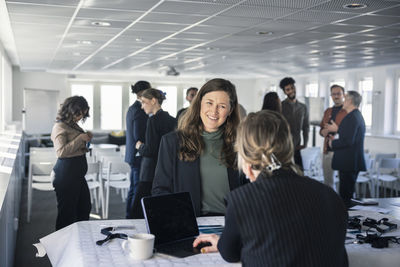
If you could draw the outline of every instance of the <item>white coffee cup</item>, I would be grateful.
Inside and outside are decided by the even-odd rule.
[[[151,234],[142,233],[139,233],[128,236],[128,239],[123,241],[122,246],[122,247],[133,259],[140,260],[144,260],[149,258],[152,257],[153,253],[154,244],[155,236]]]

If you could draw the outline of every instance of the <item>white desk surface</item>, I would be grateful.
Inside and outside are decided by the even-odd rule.
[[[122,239],[115,239],[102,246],[96,246],[95,241],[105,238],[100,232],[101,228],[112,226],[121,226],[130,225],[135,227],[131,230],[122,230],[116,231],[127,233],[128,235],[136,232],[146,232],[146,229],[144,220],[109,220],[107,221],[88,221],[75,223],[69,226],[40,239],[41,243],[45,249],[50,260],[53,266],[61,267],[64,266],[84,267],[135,266],[241,266],[241,263],[234,264],[230,264],[224,261],[219,253],[204,254],[200,254],[181,259],[157,253],[150,260],[140,261],[134,261],[121,247]],[[380,249],[371,248],[370,244],[347,244],[346,248],[349,259],[349,267],[367,266],[392,267],[400,265],[400,245],[391,243],[390,248]],[[350,211],[350,215],[361,215],[379,219],[387,216],[391,221],[396,221],[400,228],[400,221],[388,216],[373,212],[359,211]],[[202,217],[198,219],[199,225],[210,224],[224,224],[224,217]],[[400,236],[400,229],[389,233],[389,235]]]

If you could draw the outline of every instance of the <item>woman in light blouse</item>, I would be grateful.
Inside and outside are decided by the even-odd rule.
[[[56,193],[58,213],[56,224],[56,231],[75,222],[83,220],[89,220],[89,216],[91,208],[90,194],[85,177],[87,170],[86,152],[88,151],[87,144],[92,138],[92,134],[83,130],[77,123],[82,120],[83,122],[89,115],[89,107],[87,102],[83,96],[73,96],[66,99],[59,110],[56,122],[53,127],[51,136],[58,159],[54,167],[55,177],[53,184]]]

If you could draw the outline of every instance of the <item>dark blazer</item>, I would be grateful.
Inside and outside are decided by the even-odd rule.
[[[125,161],[132,166],[136,167],[140,167],[141,160],[141,156],[136,156],[137,152],[135,146],[138,140],[145,142],[145,135],[148,116],[146,114],[141,108],[141,104],[139,101],[135,101],[129,108],[126,115],[126,144]]]
[[[160,109],[157,113],[150,117],[147,122],[146,134],[145,138],[146,142],[140,146],[138,150],[140,155],[143,157],[141,165],[140,174],[140,181],[144,181],[149,182],[153,181],[155,169],[156,168],[159,150],[160,143],[162,136],[174,130],[176,127],[177,122],[175,118],[171,116],[167,112]]]
[[[341,171],[345,172],[362,171],[366,170],[364,155],[364,147],[365,127],[365,123],[361,113],[357,108],[346,115],[339,126],[338,131],[339,138],[332,141],[332,149],[334,153],[332,161],[332,169]]]
[[[262,267],[269,266],[326,266],[339,267],[348,266],[348,261],[344,243],[346,232],[348,214],[340,197],[329,187],[315,180],[300,176],[291,171],[277,170],[270,178],[261,173],[255,182],[243,186],[231,192],[227,198],[228,205],[225,220],[225,228],[218,243],[219,252],[224,259],[230,262],[242,261],[243,266],[258,266]]]
[[[178,156],[179,144],[179,138],[177,132],[173,132],[166,135],[162,138],[160,148],[158,162],[153,183],[152,195],[181,192],[185,191],[190,192],[194,205],[196,216],[201,216],[201,185],[200,162],[200,158],[198,158],[192,162],[179,160]],[[227,167],[230,190],[233,190],[246,182],[244,176],[239,176],[239,171]]]

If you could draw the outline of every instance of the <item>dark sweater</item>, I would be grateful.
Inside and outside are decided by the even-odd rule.
[[[152,195],[156,195],[168,193],[186,192],[190,192],[193,202],[196,214],[196,216],[205,215],[201,213],[202,208],[201,205],[202,199],[200,165],[200,157],[193,161],[182,161],[178,158],[179,142],[179,138],[177,132],[173,132],[166,135],[162,138],[160,146],[158,162],[155,173],[152,190]],[[227,168],[229,187],[230,191],[246,183],[244,175],[239,175],[238,171],[231,168]]]
[[[299,176],[290,171],[277,170],[271,178],[261,174],[255,182],[241,187],[231,192],[228,196],[228,204],[224,231],[218,244],[218,248],[223,258],[228,261],[233,262],[241,260],[244,266],[330,266],[335,267],[348,265],[347,255],[344,244],[348,215],[341,199],[332,189],[325,185],[309,178]]]
[[[140,176],[140,181],[150,182],[153,181],[154,175],[155,170],[157,162],[160,143],[162,136],[174,130],[176,126],[176,119],[168,114],[169,113],[160,109],[157,113],[150,117],[147,122],[146,133],[145,138],[146,142],[140,146],[138,150],[140,155],[143,157],[141,165]]]

